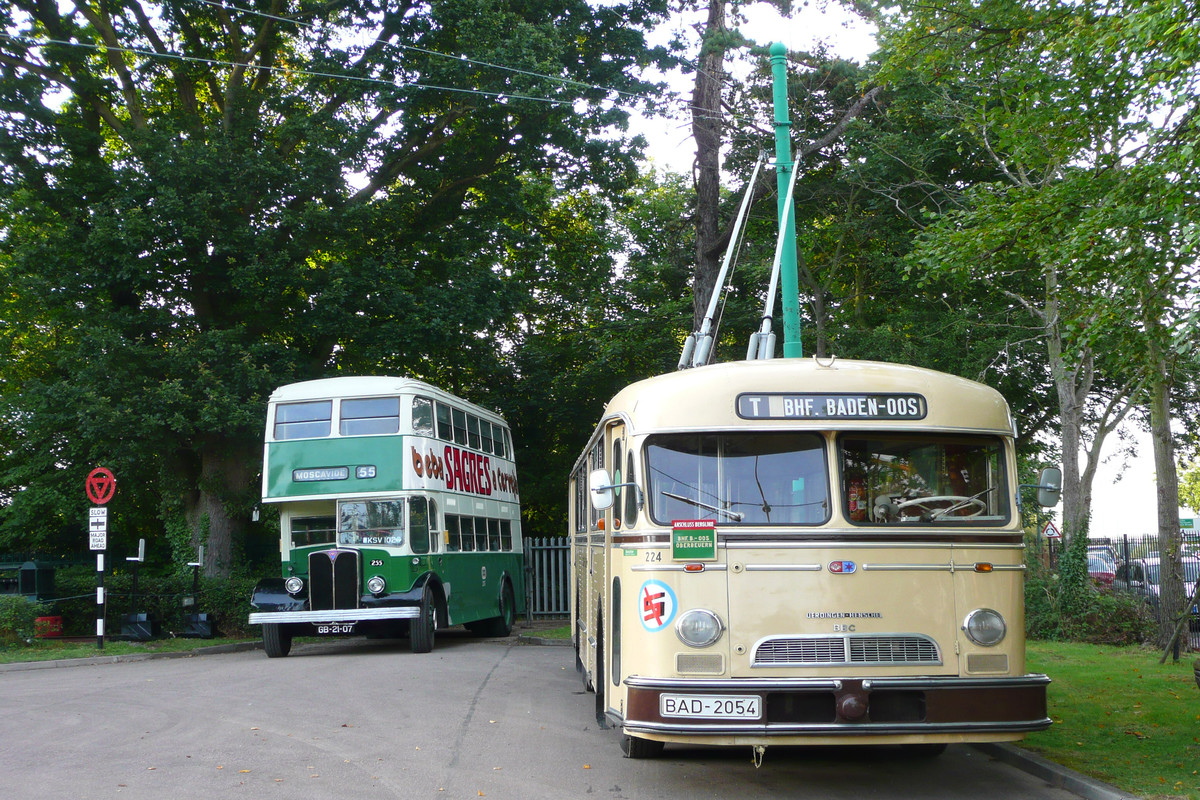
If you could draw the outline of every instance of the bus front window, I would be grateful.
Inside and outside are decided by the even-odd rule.
[[[343,501],[338,502],[338,544],[354,544],[399,546],[404,544],[404,499],[393,500]]]
[[[927,434],[844,436],[839,441],[842,458],[843,511],[852,523],[887,525],[906,523],[932,523],[953,524],[1006,521],[1009,513],[1002,444],[997,437]]]
[[[674,434],[651,437],[646,448],[649,506],[652,519],[659,525],[682,519],[711,519],[722,525],[742,525],[821,524],[829,518],[828,485],[822,438],[811,433],[773,433],[743,434]]]

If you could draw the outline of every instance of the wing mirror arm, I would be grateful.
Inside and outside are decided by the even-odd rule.
[[[606,510],[612,506],[614,501],[613,490],[619,488],[632,487],[636,494],[637,505],[640,510],[644,504],[644,495],[639,485],[633,482],[612,483],[612,479],[605,469],[596,469],[589,474],[589,487],[592,507],[598,511]]]
[[[1018,511],[1023,511],[1022,496],[1022,490],[1029,489],[1037,489],[1037,504],[1042,507],[1052,507],[1058,504],[1062,491],[1062,472],[1058,467],[1047,467],[1042,470],[1037,484],[1019,484],[1017,496]]]

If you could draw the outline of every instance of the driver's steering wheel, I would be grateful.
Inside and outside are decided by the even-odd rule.
[[[928,515],[930,519],[935,519],[965,508],[973,509],[970,513],[960,514],[961,517],[973,517],[978,515],[986,509],[986,504],[976,496],[935,495],[915,498],[901,502],[897,505],[897,509],[902,512],[907,508],[916,508]],[[949,504],[943,508],[932,508],[927,504],[938,503]]]

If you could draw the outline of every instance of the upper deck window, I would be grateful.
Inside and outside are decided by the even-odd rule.
[[[892,525],[911,523],[956,524],[1007,521],[1009,513],[1008,493],[1004,477],[1002,441],[997,437],[936,434],[848,435],[840,439],[843,475],[843,510],[851,522],[859,524]]]
[[[378,434],[393,434],[399,432],[399,397],[379,398],[346,399],[341,402],[339,431],[342,436],[352,436]]]
[[[711,519],[722,525],[823,524],[829,517],[829,490],[822,437],[807,433],[759,433],[751,434],[674,434],[651,437],[646,449],[646,470],[649,487],[649,507],[652,519],[660,525],[681,519]]]
[[[327,400],[280,404],[275,408],[274,439],[281,440],[324,437],[329,436],[331,430],[332,408],[332,401]]]

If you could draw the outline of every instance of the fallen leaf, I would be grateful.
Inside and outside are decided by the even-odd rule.
[[[583,767],[583,769],[591,769],[591,768],[590,764],[584,764]]]
[[[249,769],[241,769],[240,768],[239,773],[249,773],[252,771]]]

